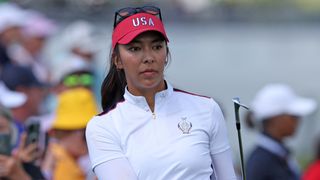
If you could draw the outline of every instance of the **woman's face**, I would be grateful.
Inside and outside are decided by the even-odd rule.
[[[158,91],[162,90],[164,87],[164,77],[163,73],[166,64],[167,50],[166,42],[160,34],[156,32],[149,31],[141,34],[128,44],[124,45],[119,45],[119,55],[115,57],[114,62],[117,68],[124,70],[127,82],[128,88],[130,92],[136,95],[142,95],[143,93],[151,90]]]

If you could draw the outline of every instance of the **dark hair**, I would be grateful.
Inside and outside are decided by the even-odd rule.
[[[117,44],[113,52],[110,52],[110,58],[109,56],[110,62],[110,68],[107,75],[104,80],[101,87],[101,95],[102,97],[101,104],[104,111],[108,111],[113,108],[114,108],[116,104],[124,99],[123,96],[125,89],[125,87],[127,83],[125,78],[125,74],[123,69],[117,69],[117,68],[114,63],[113,60],[115,56],[119,56],[119,51],[118,46]]]
[[[110,60],[110,68],[108,72],[108,73],[103,81],[101,88],[101,105],[103,109],[103,111],[108,111],[114,108],[118,102],[120,102],[124,100],[123,96],[125,91],[125,88],[127,84],[124,71],[123,69],[117,69],[117,68],[114,63],[114,59],[116,56],[120,57],[118,45],[116,45],[113,51],[113,53],[111,49],[109,60]],[[168,46],[166,46],[167,50],[167,60],[166,66],[170,63],[171,57]],[[163,37],[163,41],[165,41],[165,38],[164,38],[161,33],[161,37]]]

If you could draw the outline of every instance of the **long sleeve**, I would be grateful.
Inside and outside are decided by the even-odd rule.
[[[116,159],[97,165],[94,170],[94,171],[99,180],[137,180],[137,177],[134,172],[129,162],[126,158],[118,158],[120,159]]]
[[[214,175],[216,176],[212,176],[212,180],[237,180],[234,170],[232,158],[231,151],[230,149],[223,152],[217,154],[211,155],[212,161],[213,159]]]

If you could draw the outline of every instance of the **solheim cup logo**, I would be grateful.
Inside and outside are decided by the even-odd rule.
[[[132,21],[134,27],[141,26],[139,25],[148,26],[155,26],[153,21],[152,18],[141,17],[139,18],[138,16],[137,18],[133,18]]]
[[[185,117],[180,118],[183,119],[178,123],[178,127],[183,133],[184,134],[189,134],[192,127],[192,123],[186,120],[187,118]]]

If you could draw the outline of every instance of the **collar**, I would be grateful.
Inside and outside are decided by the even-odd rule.
[[[287,159],[289,155],[289,151],[283,144],[278,141],[275,140],[269,136],[265,134],[259,134],[258,139],[258,145],[263,148],[282,158],[285,159]]]
[[[146,111],[150,110],[150,109],[144,96],[136,96],[132,94],[129,92],[127,86],[125,89],[124,97],[125,101],[126,101],[133,104],[138,106],[141,108],[145,109]],[[156,106],[158,106],[162,104],[173,92],[173,88],[169,82],[165,81],[167,89],[160,91],[155,94],[155,102]]]

